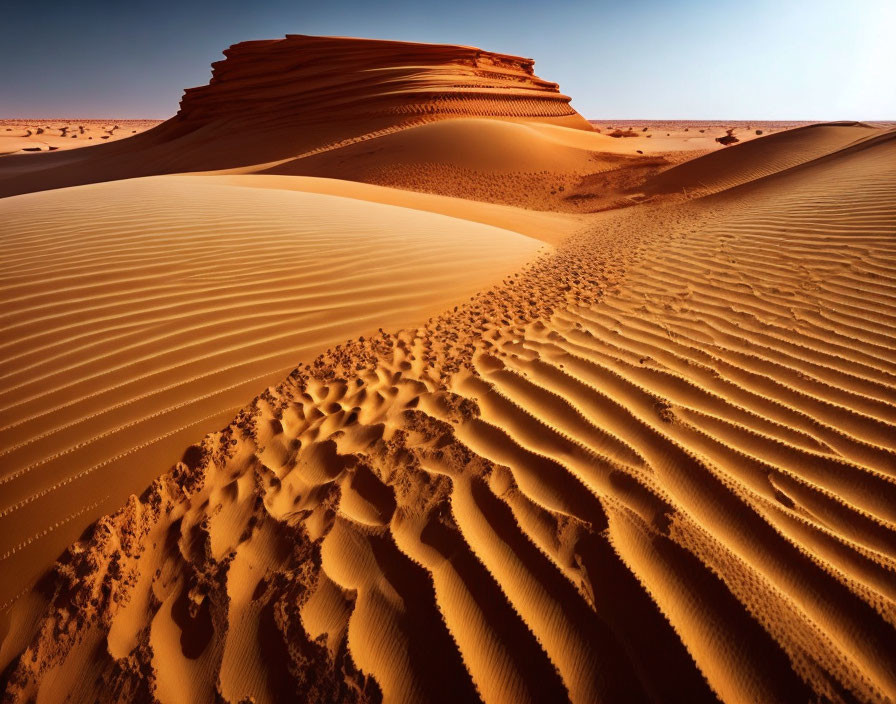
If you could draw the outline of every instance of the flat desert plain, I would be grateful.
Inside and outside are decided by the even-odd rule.
[[[584,120],[557,85],[535,75],[532,60],[467,47],[289,35],[285,39],[237,43],[214,66],[210,85],[186,90],[178,115],[166,121],[8,120],[0,123],[0,318],[0,665],[3,702],[887,702],[896,699],[896,129],[893,124]]]
[[[161,123],[157,120],[38,119],[0,119],[0,156],[12,154],[77,148],[107,140],[114,141],[132,136],[145,131]]]

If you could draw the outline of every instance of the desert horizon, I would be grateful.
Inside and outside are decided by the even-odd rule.
[[[283,33],[223,45],[206,83],[189,84],[206,67],[184,63],[130,96],[102,97],[102,80],[80,97],[54,84],[16,84],[14,111],[96,112],[118,99],[122,115],[153,109],[179,80],[180,106],[165,120],[48,117],[0,118],[0,690],[3,702],[783,702],[896,702],[896,120],[605,119],[540,60],[465,43]],[[683,80],[681,99],[653,85],[657,111],[746,114],[736,90],[720,108],[683,92],[713,87]],[[601,111],[636,110],[646,89],[608,75],[606,90],[631,99]],[[854,100],[843,116],[880,116],[883,104],[843,89]],[[793,114],[841,110],[804,96]],[[789,112],[754,89],[757,113]],[[581,45],[548,51],[550,68]],[[566,69],[575,86],[588,73]]]

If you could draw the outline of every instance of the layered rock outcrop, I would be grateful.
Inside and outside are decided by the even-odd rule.
[[[224,51],[225,60],[213,63],[213,75],[208,85],[185,90],[177,120],[194,123],[226,119],[272,122],[297,121],[312,123],[389,117],[397,122],[420,117],[482,116],[547,121],[588,130],[592,128],[570,105],[570,98],[559,92],[558,85],[535,76],[533,60],[462,46],[348,38],[287,35],[284,39],[241,42]]]
[[[412,127],[453,118],[484,118],[507,122],[538,122],[590,131],[594,128],[570,106],[570,97],[559,92],[558,85],[535,76],[533,60],[462,46],[334,37],[287,35],[284,39],[240,42],[223,51],[226,59],[212,64],[212,77],[207,85],[185,90],[178,113],[156,127],[132,138],[78,151],[43,155],[39,163],[18,157],[6,158],[0,173],[0,197],[88,183],[160,174],[254,167],[263,167],[338,149]]]

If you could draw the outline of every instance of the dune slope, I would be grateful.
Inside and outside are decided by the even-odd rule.
[[[181,463],[69,549],[46,584],[47,605],[36,596],[12,612],[3,655],[21,652],[6,674],[7,698],[87,699],[377,701],[723,701],[727,702],[888,701],[896,697],[896,353],[896,134],[842,153],[705,199],[661,207],[652,204],[594,215],[591,228],[471,302],[415,328],[360,339],[304,365],[243,409],[230,426],[186,450]]]
[[[302,356],[312,357],[332,345],[385,326],[416,324],[522,265],[544,244],[506,230],[421,211],[330,195],[240,186],[207,177],[162,176],[20,196],[0,201],[4,248],[0,286],[4,301],[0,347],[0,563],[0,604],[6,604],[47,566],[84,526],[141,489],[192,440],[223,426],[253,394],[282,378]]]
[[[259,116],[267,122],[286,121],[321,122],[385,115],[434,114],[490,114],[501,117],[543,118],[591,130],[569,105],[570,98],[559,93],[557,85],[534,76],[534,60],[463,46],[334,37],[287,35],[284,39],[241,42],[224,51],[225,60],[214,63],[210,84],[185,91],[178,116],[181,122],[244,121],[248,113]]]
[[[855,122],[814,124],[787,130],[731,146],[723,151],[716,151],[678,165],[651,178],[642,186],[645,192],[652,195],[661,194],[705,195],[747,183],[800,165],[836,152],[848,146],[877,136],[882,130],[866,124]]]
[[[595,193],[581,198],[581,191],[601,179],[600,193],[612,197],[621,179],[632,180],[654,172],[667,163],[664,158],[612,153],[617,141],[599,134],[533,122],[524,123],[469,117],[427,123],[388,133],[369,140],[270,164],[257,165],[242,172],[335,178],[492,203],[508,204],[533,210],[585,212],[594,207]]]

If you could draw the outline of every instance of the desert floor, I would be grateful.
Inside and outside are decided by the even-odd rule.
[[[40,151],[50,151],[82,147],[101,141],[116,141],[145,131],[159,124],[160,120],[33,119],[0,119],[0,155]]]
[[[310,701],[723,701],[728,702],[891,701],[896,694],[896,131],[891,124],[592,121],[601,132],[514,120],[457,117],[380,130],[291,156],[225,167],[209,161],[190,171],[151,129],[134,138],[165,164],[148,176],[128,169],[125,140],[89,163],[81,132],[115,141],[156,123],[45,120],[0,122],[0,218],[2,224],[0,378],[0,657],[6,701],[121,700],[272,702],[301,693]],[[727,148],[714,140],[730,129],[741,141]],[[67,154],[21,154],[37,146]]]

